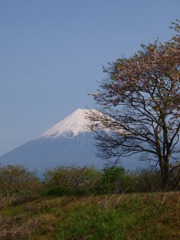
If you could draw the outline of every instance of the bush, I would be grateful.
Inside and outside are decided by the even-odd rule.
[[[139,192],[152,192],[161,191],[162,187],[161,182],[161,174],[159,170],[156,170],[152,168],[148,169],[141,169],[140,171],[136,171],[133,175],[134,183],[134,191]]]
[[[173,190],[180,191],[180,163],[178,162],[173,165],[170,165],[169,179],[168,190]]]
[[[20,165],[13,166],[11,165],[7,165],[9,166],[0,167],[0,192],[4,195],[11,195],[17,193],[38,193],[41,187],[41,184],[39,179],[36,175],[36,172],[27,170],[27,169]]]
[[[53,190],[55,195],[66,195],[71,194],[69,193],[75,194],[79,193],[81,196],[82,192],[84,194],[92,193],[95,188],[97,183],[98,183],[100,176],[100,172],[96,169],[93,167],[86,167],[86,166],[82,168],[73,166],[69,167],[60,166],[53,169],[48,169],[44,174],[45,180],[44,178],[44,183],[47,189],[46,192],[50,194],[52,194],[52,188]]]
[[[115,166],[111,166],[113,167],[105,168],[103,169],[102,173],[102,177],[100,181],[99,188],[99,192],[106,193],[112,193],[116,192],[117,193],[127,191],[129,192],[132,191],[133,181],[132,177],[126,172],[124,168]]]
[[[87,194],[87,191],[84,189],[77,189],[65,188],[58,186],[51,186],[46,189],[46,191],[42,194],[45,196],[83,196]]]

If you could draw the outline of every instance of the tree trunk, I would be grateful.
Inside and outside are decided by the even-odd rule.
[[[164,159],[164,169],[162,179],[162,184],[163,190],[167,190],[169,181],[169,159],[167,158],[168,159]]]

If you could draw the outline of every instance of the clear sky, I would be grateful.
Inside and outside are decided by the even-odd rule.
[[[153,42],[158,36],[161,42],[169,40],[172,36],[172,32],[169,28],[171,22],[180,17],[180,0],[28,0],[0,0],[0,155],[36,137],[53,125],[78,108],[92,107],[93,99],[87,94],[95,92],[98,87],[98,81],[105,77],[102,71],[102,65],[106,66],[108,62],[111,62],[122,56],[130,56],[139,49],[141,43]]]

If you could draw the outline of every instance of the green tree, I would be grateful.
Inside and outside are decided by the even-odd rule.
[[[102,176],[99,184],[100,192],[109,193],[117,192],[116,193],[127,191],[131,191],[132,190],[133,182],[133,178],[126,172],[124,168],[116,166],[113,166],[105,168],[102,171]]]

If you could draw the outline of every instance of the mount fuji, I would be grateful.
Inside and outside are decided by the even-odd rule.
[[[96,157],[96,153],[95,142],[93,135],[88,128],[88,121],[86,118],[86,113],[91,110],[83,109],[79,109],[74,112],[39,136],[39,137],[28,142],[9,152],[5,154],[0,157],[0,163],[4,165],[10,164],[12,165],[16,164],[20,164],[31,169],[37,169],[37,171],[42,171],[47,168],[51,168],[57,166],[77,165],[81,167],[87,165],[94,165],[101,169],[105,162]]]
[[[93,134],[88,128],[89,121],[86,117],[86,114],[91,110],[83,109],[78,109],[63,120],[58,123],[43,133],[37,138],[28,142],[13,150],[7,153],[0,157],[0,163],[4,165],[11,164],[11,165],[20,164],[31,169],[37,169],[38,172],[41,172],[48,168],[51,168],[57,166],[67,166],[71,165],[82,166],[87,166],[94,165],[98,168],[102,168],[105,164],[104,160],[97,158],[96,154],[97,152],[95,141]],[[138,165],[138,160],[127,159],[121,163],[125,167],[131,169],[135,169]]]

